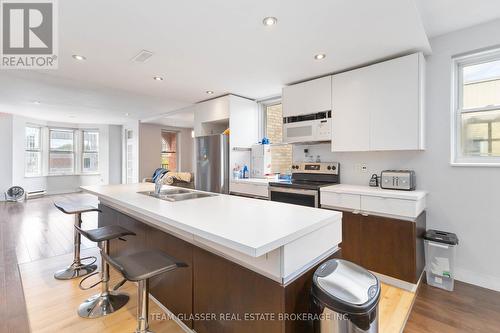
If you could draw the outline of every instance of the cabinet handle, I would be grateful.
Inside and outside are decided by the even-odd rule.
[[[367,213],[361,213],[361,215],[366,217],[370,215]]]
[[[360,212],[357,210],[355,210],[351,213],[355,214],[359,214]]]

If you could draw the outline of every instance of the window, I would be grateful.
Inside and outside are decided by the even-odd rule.
[[[459,165],[500,165],[500,49],[467,56],[455,59],[454,63],[455,69],[455,95],[453,111],[453,129],[454,137],[452,141],[452,163]]]
[[[95,130],[84,130],[83,133],[82,163],[82,173],[94,173],[98,172],[99,168],[98,161],[99,163],[98,147],[99,149],[99,132]]]
[[[276,173],[286,174],[291,172],[292,158],[292,145],[283,144],[283,124],[282,103],[275,103],[273,104],[264,105],[265,131],[265,136],[271,141],[272,171]]]
[[[162,140],[161,163],[161,167],[171,171],[177,171],[177,132],[167,131],[162,131]]]
[[[74,131],[66,129],[49,129],[49,174],[57,175],[62,174],[74,174]]]
[[[41,140],[41,129],[38,127],[26,127],[25,130],[25,176],[30,177],[37,176],[41,176],[42,172],[42,163]]]

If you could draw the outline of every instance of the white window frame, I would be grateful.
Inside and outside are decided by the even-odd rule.
[[[81,132],[81,149],[80,158],[81,164],[80,166],[81,174],[89,175],[93,175],[98,174],[101,166],[100,161],[100,152],[99,154],[100,146],[100,131],[97,129],[82,129]],[[85,153],[95,153],[97,154],[98,164],[98,170],[96,171],[84,171],[84,157],[83,157]],[[98,137],[97,150],[93,151],[93,150],[86,151],[85,148],[84,137],[86,132],[89,133],[97,133]]]
[[[463,105],[463,67],[494,61],[500,59],[500,48],[493,49],[460,56],[453,58],[452,65],[452,81],[451,120],[451,165],[456,166],[500,167],[500,157],[478,156],[471,157],[462,155],[462,130],[461,115],[464,113],[491,111],[500,109],[500,105],[490,106],[464,110]]]
[[[25,178],[39,177],[43,176],[43,159],[42,138],[42,128],[39,126],[28,124],[26,124],[25,128],[24,137],[25,143],[24,170],[24,174]],[[26,163],[26,153],[29,152],[35,152],[39,153],[40,163],[40,167],[37,174],[27,174]],[[26,141],[26,129],[29,128],[34,128],[38,129],[39,133],[38,135],[39,137],[39,148],[37,149],[28,149]]]
[[[75,143],[76,141],[76,131],[75,129],[59,127],[49,127],[48,132],[48,175],[51,176],[77,175],[76,168],[77,164],[75,148],[77,147]],[[73,136],[73,148],[71,152],[67,151],[60,151],[51,149],[51,131],[61,131],[72,132]],[[51,168],[50,161],[51,161],[50,156],[53,153],[65,153],[73,155],[73,170],[70,172],[51,172]]]

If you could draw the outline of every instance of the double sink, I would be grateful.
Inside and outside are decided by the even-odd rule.
[[[161,190],[158,194],[153,191],[148,191],[139,192],[137,193],[157,198],[163,200],[173,202],[181,201],[200,198],[216,196],[216,194],[213,194],[185,189],[177,188],[179,189],[171,189]]]

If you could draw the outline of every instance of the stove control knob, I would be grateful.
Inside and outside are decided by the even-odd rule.
[[[331,170],[336,170],[336,166],[334,165],[332,165],[331,168]]]
[[[327,170],[331,170],[332,168],[333,167],[329,166],[328,165]]]

